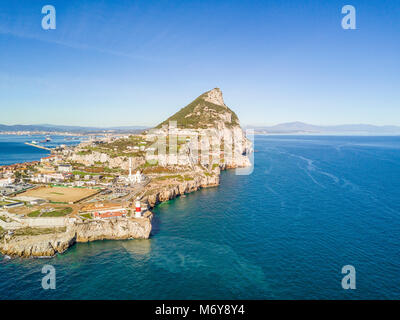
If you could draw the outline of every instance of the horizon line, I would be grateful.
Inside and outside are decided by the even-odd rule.
[[[107,125],[97,125],[99,126],[94,125],[74,124],[65,124],[43,123],[28,123],[30,124],[18,123],[10,124],[4,123],[0,123],[0,126],[6,126],[10,127],[15,126],[48,126],[55,127],[59,126],[68,127],[75,127],[98,128],[102,128],[106,129],[106,128],[129,127],[153,127],[158,124],[153,125],[145,124],[129,124],[121,125],[123,124]],[[271,127],[286,124],[299,124],[317,126],[327,127],[349,125],[366,125],[380,127],[385,127],[389,126],[396,127],[400,127],[400,124],[378,124],[358,122],[359,123],[347,123],[325,124],[317,124],[308,122],[296,121],[288,121],[284,122],[276,122],[272,124],[241,124],[241,127]]]

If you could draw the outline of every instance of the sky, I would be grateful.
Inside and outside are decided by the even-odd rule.
[[[1,0],[0,5],[0,124],[50,124],[89,126],[111,126],[156,125],[189,103],[202,93],[216,87],[221,88],[226,104],[237,113],[243,125],[270,125],[284,122],[299,121],[320,125],[363,123],[382,125],[400,125],[400,1],[396,0],[318,0],[270,0],[252,1],[220,0],[179,1],[87,0]],[[341,23],[344,16],[341,12],[344,5],[353,5],[356,10],[356,30],[344,30]],[[56,10],[56,30],[42,29],[43,5],[53,5]]]

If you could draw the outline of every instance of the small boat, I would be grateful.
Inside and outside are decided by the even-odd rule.
[[[30,142],[33,144],[38,144],[38,142],[34,140]]]
[[[6,255],[4,256],[4,260],[9,260],[12,258],[10,256]]]
[[[52,139],[48,136],[46,136],[44,140],[40,141],[42,143],[50,142],[51,140]]]

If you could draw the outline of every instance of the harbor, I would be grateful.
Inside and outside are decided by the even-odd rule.
[[[51,151],[54,149],[46,147],[33,143],[27,142],[24,143],[27,145],[41,149],[48,150],[46,151]]]

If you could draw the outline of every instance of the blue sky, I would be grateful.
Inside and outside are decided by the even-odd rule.
[[[32,124],[47,123],[71,125],[107,126],[126,125],[155,125],[188,103],[203,92],[216,87],[222,88],[226,104],[236,111],[243,124],[265,125],[293,121],[302,121],[315,124],[367,123],[400,125],[400,4],[399,0],[329,1],[318,0],[267,1],[196,1],[184,0],[144,1],[26,0],[22,1],[2,0],[0,6],[0,124]],[[348,3],[357,9],[357,30],[342,30],[341,25],[341,8]],[[44,31],[41,27],[41,7],[49,3],[56,8],[57,29]]]

